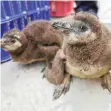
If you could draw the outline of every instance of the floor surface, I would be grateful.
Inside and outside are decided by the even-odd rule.
[[[2,111],[110,111],[111,97],[110,93],[106,90],[105,90],[101,87],[100,80],[88,80],[73,78],[69,92],[65,94],[67,95],[62,95],[58,100],[54,101],[52,98],[53,93],[54,89],[54,85],[50,84],[46,79],[42,79],[43,74],[41,72],[42,67],[43,69],[44,63],[36,63],[24,66],[25,65],[20,65],[11,61],[4,64],[2,66],[2,73],[1,78],[2,88],[2,105]]]

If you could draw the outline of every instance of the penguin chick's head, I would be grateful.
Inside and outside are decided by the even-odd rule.
[[[84,45],[88,43],[96,41],[98,39],[100,40],[102,32],[101,29],[101,25],[97,17],[96,16],[86,12],[81,12],[77,13],[74,17],[74,21],[68,22],[57,22],[53,23],[53,27],[58,30],[62,32],[67,35],[68,39],[67,37],[67,43],[70,45],[78,45],[76,46]]]
[[[75,18],[73,22],[71,23],[70,24],[70,28],[68,32],[69,32],[68,35],[69,35],[68,38],[68,43],[72,45],[80,45],[78,46],[83,45],[88,44],[88,43],[96,41],[98,38],[100,41],[101,37],[101,26],[99,21],[97,17],[96,16],[89,13],[84,12],[80,12],[76,14],[74,18]]]
[[[10,52],[11,51],[15,51],[21,47],[22,47],[23,43],[22,39],[24,35],[25,34],[22,34],[19,30],[15,29],[13,29],[5,33],[0,41],[1,47],[2,48],[7,51]]]

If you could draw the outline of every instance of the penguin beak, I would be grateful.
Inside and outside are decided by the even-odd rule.
[[[0,40],[0,48],[4,48],[5,44],[6,46],[8,42],[8,40],[3,38],[1,39]]]

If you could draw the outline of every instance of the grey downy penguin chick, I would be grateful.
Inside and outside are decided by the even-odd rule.
[[[24,64],[28,64],[37,61],[42,61],[47,59],[47,58],[51,60],[55,54],[57,50],[61,47],[61,43],[63,39],[62,35],[60,31],[56,31],[52,26],[52,25],[49,21],[43,20],[38,20],[30,23],[21,31],[20,31],[17,29],[13,29],[5,33],[0,41],[1,47],[3,49],[9,53],[14,61],[20,63]]]
[[[55,61],[57,58],[58,62],[52,62],[52,66],[57,66],[55,67],[49,67],[49,70],[47,67],[47,75],[49,74],[50,76],[50,72],[53,72],[51,76],[54,77],[55,77],[53,81],[47,76],[49,78],[47,78],[51,83],[55,84],[55,81],[59,79],[62,81],[56,82],[57,88],[56,87],[53,97],[54,95],[54,99],[55,99],[59,98],[62,94],[67,92],[69,89],[71,79],[70,77],[72,76],[82,78],[87,78],[91,79],[98,78],[102,78],[102,86],[106,88],[111,92],[111,72],[110,74],[111,66],[111,34],[107,27],[99,21],[97,17],[89,13],[84,12],[80,12],[75,15],[73,23],[68,23],[70,24],[70,28],[66,30],[67,33],[65,35],[68,37],[65,37],[63,44],[62,49],[66,57],[65,62],[65,64],[58,53],[57,54],[54,59]],[[65,28],[61,27],[63,31],[63,29]],[[61,77],[59,76],[56,75],[61,75]]]

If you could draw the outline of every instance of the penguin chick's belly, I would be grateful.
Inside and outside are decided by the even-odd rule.
[[[103,67],[97,66],[93,67],[95,66],[88,66],[86,70],[85,71],[84,67],[75,67],[70,64],[71,63],[66,62],[66,72],[72,75],[73,76],[81,78],[93,78],[91,79],[96,78],[98,78],[104,75],[109,72],[109,71],[111,67],[110,65],[107,65]]]

